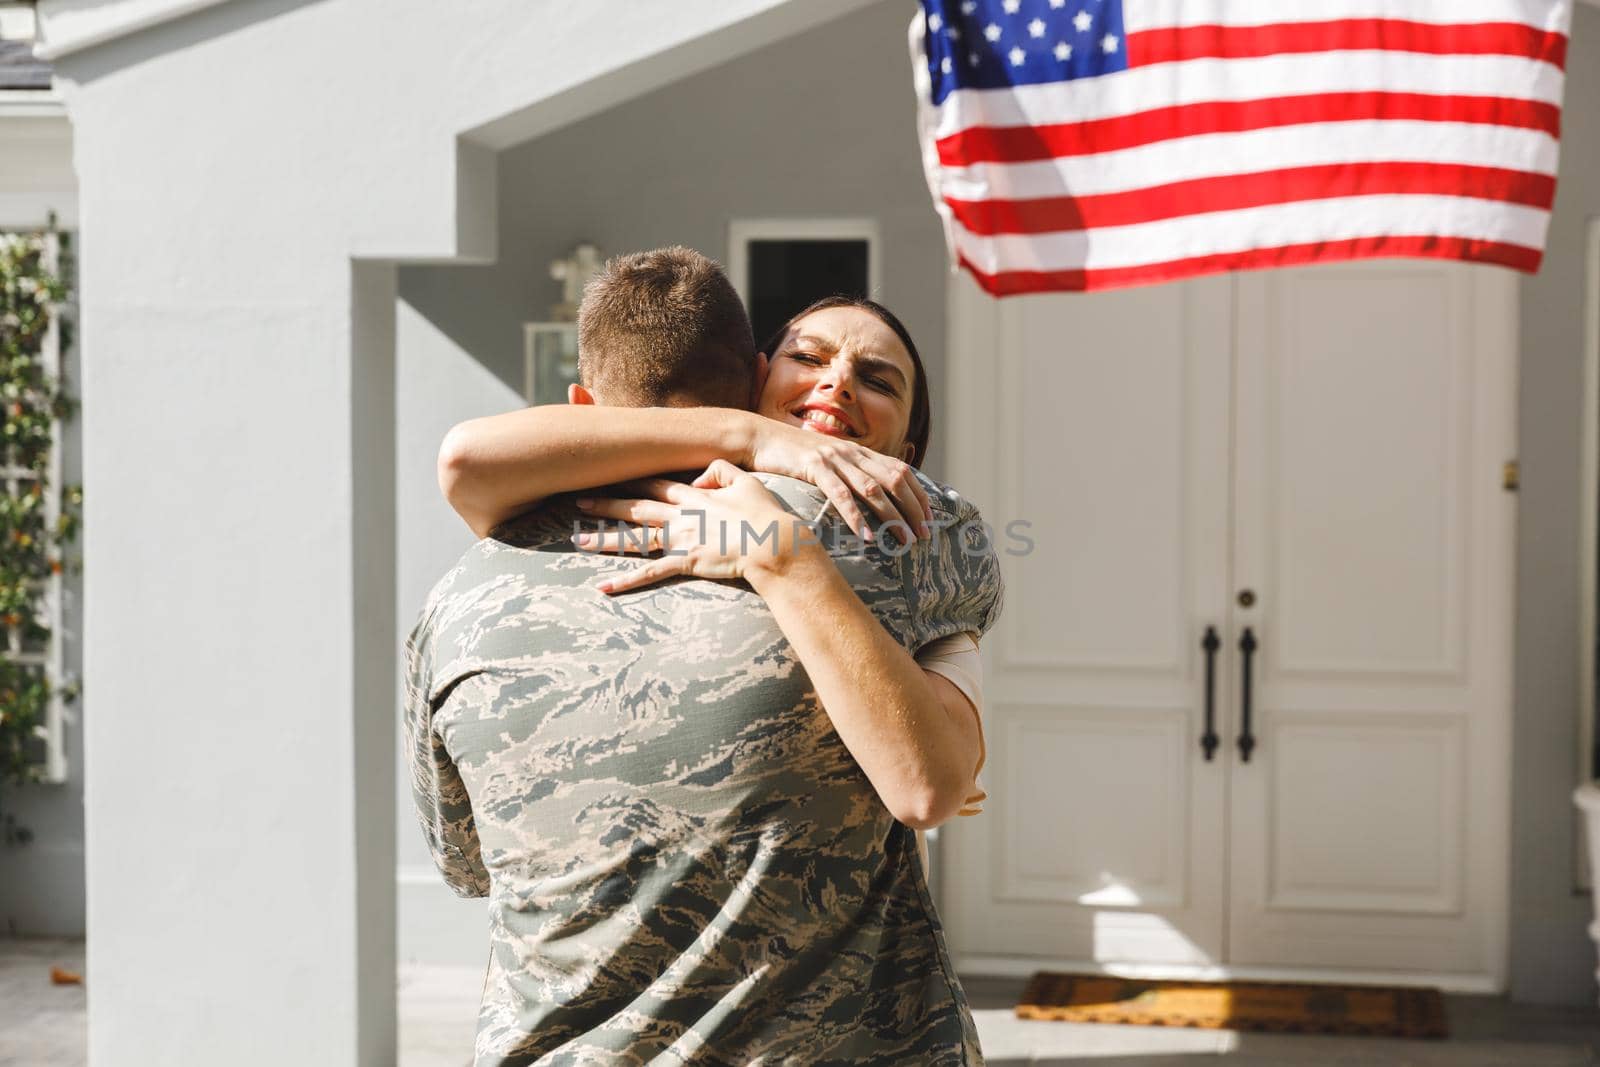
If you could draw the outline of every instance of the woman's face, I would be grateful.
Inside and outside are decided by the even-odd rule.
[[[892,329],[871,313],[858,308],[840,307],[819,310],[794,322],[769,356],[769,371],[757,407],[758,413],[811,431],[853,441],[879,452],[907,460],[913,446],[906,441],[916,372],[910,356]]]

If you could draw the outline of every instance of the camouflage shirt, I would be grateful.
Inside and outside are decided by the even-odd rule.
[[[491,954],[479,1021],[476,1064],[982,1064],[969,1007],[950,960],[910,829],[893,818],[838,736],[765,602],[745,583],[682,578],[611,597],[593,588],[600,573],[642,565],[642,559],[580,552],[568,541],[576,523],[594,529],[561,497],[476,543],[433,589],[407,645],[405,725],[417,810],[437,865],[458,895],[489,897]],[[988,630],[999,612],[1001,585],[992,539],[968,501],[925,479],[941,531],[908,547],[863,546],[835,517],[821,521],[818,534],[841,572],[882,624],[910,652],[951,632]],[[813,520],[827,504],[818,490],[800,481],[760,475],[792,514]]]

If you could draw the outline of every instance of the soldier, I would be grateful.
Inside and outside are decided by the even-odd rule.
[[[861,447],[829,451],[851,478],[885,470],[901,515],[912,511],[927,535],[909,542],[857,539],[820,489],[791,477],[743,474],[721,456],[691,485],[651,481],[635,499],[577,501],[558,494],[479,541],[435,587],[407,644],[406,725],[417,807],[436,862],[456,893],[489,897],[492,947],[477,1040],[477,1064],[661,1062],[974,1064],[983,1062],[966,1000],[950,962],[912,833],[947,820],[970,799],[983,749],[975,698],[912,657],[958,634],[985,632],[1000,609],[999,566],[969,502],[916,474],[911,493]],[[767,361],[756,359],[745,311],[718,268],[685,249],[613,260],[586,292],[580,323],[580,385],[572,399],[698,418],[694,404],[741,407],[763,394]],[[856,315],[809,327],[833,346],[842,427],[870,444],[905,434],[913,421],[879,417],[847,396],[859,366],[894,363],[905,411],[922,373],[902,326],[869,310],[880,331]],[[656,532],[647,547],[674,553],[647,560],[601,555],[574,544],[574,530],[596,514],[631,519]],[[595,437],[574,464],[604,481],[707,459],[665,441],[642,462]],[[851,439],[762,419],[832,448]],[[730,533],[748,528],[776,533],[752,549]]]

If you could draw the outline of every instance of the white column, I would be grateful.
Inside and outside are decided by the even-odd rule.
[[[86,818],[91,1054],[95,1064],[393,1062],[393,753],[392,442],[392,388],[377,326],[352,313],[351,275],[316,280],[303,300],[219,291],[227,253],[173,272],[188,281],[164,295],[143,291],[133,276],[164,259],[161,249],[122,261],[95,253],[119,239],[119,220],[91,171],[84,200],[98,220],[83,259],[85,555]],[[385,281],[357,273],[358,312],[377,302]]]
[[[393,268],[351,261],[347,220],[358,189],[315,180],[318,164],[333,164],[305,100],[271,107],[267,70],[236,67],[230,80],[205,45],[131,64],[88,52],[67,98],[75,126],[83,228],[81,268],[85,591],[84,672],[89,1019],[91,1064],[374,1065],[394,1063],[394,732],[397,728],[393,584]]]

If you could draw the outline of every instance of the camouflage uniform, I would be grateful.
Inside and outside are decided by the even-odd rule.
[[[489,896],[492,950],[479,1020],[476,1064],[983,1064],[976,1031],[947,951],[910,829],[893,818],[835,731],[767,605],[746,583],[680,578],[612,597],[593,588],[599,573],[642,565],[642,559],[578,551],[568,541],[581,515],[558,498],[474,545],[433,590],[407,645],[406,733],[418,813],[437,865],[459,896]],[[833,517],[818,530],[836,565],[879,620],[909,652],[950,632],[987,630],[998,614],[1001,588],[996,555],[971,504],[925,480],[942,531],[896,555],[855,538]],[[827,505],[818,489],[788,478],[759,476],[791,512],[809,520]]]

